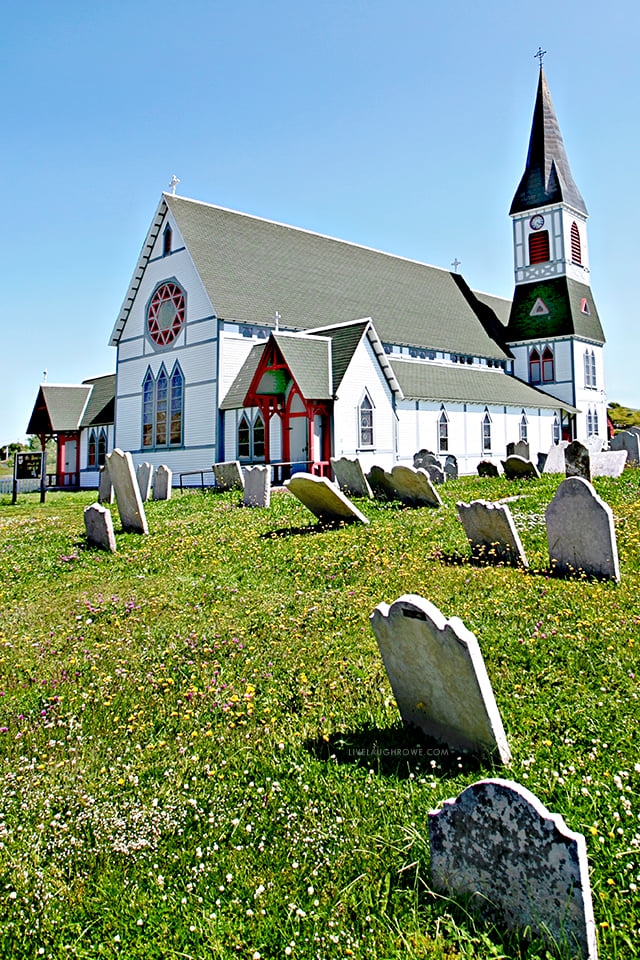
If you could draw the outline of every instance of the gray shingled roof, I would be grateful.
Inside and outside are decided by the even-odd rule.
[[[67,385],[41,384],[36,401],[27,429],[27,433],[32,434],[65,432],[78,430],[92,389],[91,385]]]
[[[486,331],[449,271],[282,224],[167,194],[163,197],[170,208],[218,316],[226,320],[268,324],[277,309],[285,326],[303,331],[338,324],[361,317],[373,317],[378,333],[383,341],[499,359],[508,356]]]
[[[510,213],[514,214],[545,205],[564,201],[586,216],[587,210],[583,199],[574,181],[569,165],[564,144],[544,73],[541,68],[534,112],[528,153],[525,170],[513,200]]]
[[[333,395],[335,396],[341,384],[347,369],[360,342],[370,324],[370,320],[366,319],[360,321],[322,330],[316,335],[329,338],[332,345],[331,351]]]
[[[114,423],[115,399],[115,373],[85,380],[82,383],[92,386],[92,391],[82,418],[81,427],[86,427],[110,424]]]
[[[333,395],[330,370],[330,339],[323,337],[314,337],[289,336],[275,332],[272,336],[280,350],[287,365],[303,396],[307,399],[330,399]]]
[[[391,363],[406,399],[496,404],[557,409],[561,408],[570,412],[577,412],[574,408],[504,372],[476,369],[466,366],[448,366],[391,359]]]

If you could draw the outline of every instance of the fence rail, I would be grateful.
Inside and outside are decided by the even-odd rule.
[[[40,479],[36,478],[22,479],[17,481],[18,489],[18,493],[26,493],[40,491]],[[0,495],[7,494],[12,494],[14,481],[12,477],[0,478]]]

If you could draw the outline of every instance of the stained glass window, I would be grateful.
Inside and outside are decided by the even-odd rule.
[[[165,446],[167,443],[167,418],[168,396],[168,377],[163,367],[161,369],[156,382],[156,446]]]
[[[172,374],[171,381],[170,422],[170,443],[172,446],[177,445],[181,445],[183,441],[183,403],[184,389],[183,376],[179,368],[176,366]]]
[[[150,337],[156,344],[163,346],[172,343],[178,335],[183,325],[185,316],[185,299],[184,294],[178,285],[174,283],[166,282],[157,289],[152,298],[148,310],[147,321]]]
[[[373,429],[373,405],[368,395],[365,395],[359,407],[359,422],[360,446],[373,446],[374,442]]]

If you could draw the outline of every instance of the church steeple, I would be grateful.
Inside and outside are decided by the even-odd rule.
[[[513,215],[551,204],[564,203],[584,216],[588,216],[586,206],[572,176],[558,122],[552,102],[544,71],[541,65],[526,166],[509,212]]]

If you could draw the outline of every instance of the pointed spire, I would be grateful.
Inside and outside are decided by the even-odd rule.
[[[533,118],[526,168],[513,200],[510,213],[514,214],[553,203],[564,202],[587,216],[586,206],[573,178],[543,69],[541,64],[537,95]]]

